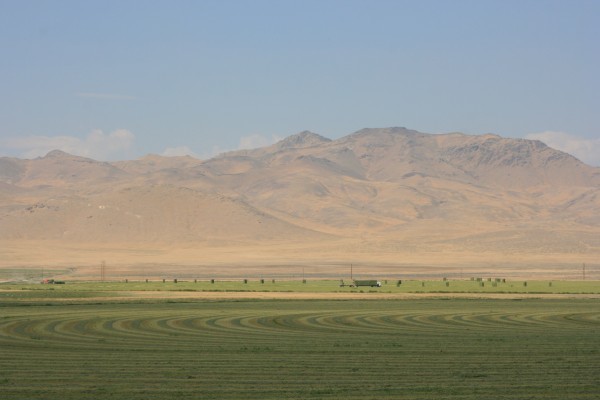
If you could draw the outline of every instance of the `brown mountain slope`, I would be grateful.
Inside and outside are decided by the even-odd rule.
[[[108,163],[68,154],[61,151],[55,150],[43,157],[32,160],[23,160],[4,158],[0,161],[0,176],[3,181],[23,187],[48,186],[53,187],[63,187],[78,184],[90,185],[100,183],[109,183],[125,178],[129,175],[124,171]]]
[[[133,175],[141,175],[150,174],[157,171],[166,170],[184,170],[201,164],[203,162],[190,156],[178,156],[168,157],[151,154],[143,157],[137,160],[120,161],[112,163],[112,165],[124,171]]]
[[[568,186],[581,185],[600,186],[600,172],[596,169],[589,167],[567,154],[550,148],[538,141],[519,139],[508,139],[493,135],[470,136],[461,134],[431,135],[400,128],[365,129],[336,141],[336,146],[350,149],[361,162],[371,180],[386,181],[398,181],[416,174],[489,187],[517,188],[521,189],[543,184]]]
[[[204,162],[188,157],[149,156],[138,160],[113,163],[102,163],[56,151],[34,161],[0,157],[0,238],[5,248],[39,240],[59,241],[63,243],[115,243],[124,248],[133,243],[146,243],[149,248],[198,248],[198,252],[212,252],[216,246],[245,243],[243,252],[226,247],[216,255],[238,262],[253,253],[267,254],[270,261],[311,258],[346,262],[355,259],[376,259],[386,263],[410,260],[421,263],[457,262],[465,258],[503,263],[510,259],[561,260],[577,263],[598,259],[600,248],[600,168],[589,167],[568,154],[550,148],[540,142],[489,135],[470,136],[458,133],[432,135],[402,128],[366,129],[333,141],[305,131],[269,147],[227,153]],[[304,243],[301,250],[279,245],[283,243]]]
[[[309,237],[319,238],[325,236],[289,225],[255,209],[241,201],[213,194],[208,194],[185,188],[169,186],[146,186],[122,189],[85,197],[75,196],[48,199],[7,215],[0,217],[0,237],[7,239],[60,240],[91,242],[139,242],[148,241],[169,243],[174,242],[243,241],[278,240],[284,236],[290,239]]]
[[[430,221],[463,229],[463,225],[474,227],[485,224],[487,229],[508,224],[533,224],[545,222],[571,220],[594,224],[600,179],[599,169],[585,165],[574,158],[535,141],[504,139],[494,135],[468,136],[460,134],[430,135],[399,128],[366,129],[341,139],[308,146],[274,146],[249,152],[225,154],[202,165],[219,178],[219,188],[235,192],[252,204],[296,224],[344,236],[382,234],[396,231],[409,221]],[[293,137],[285,140],[293,143],[299,141]],[[243,169],[234,170],[239,165],[245,165]]]

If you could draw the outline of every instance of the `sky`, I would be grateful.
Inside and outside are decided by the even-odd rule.
[[[263,146],[306,129],[334,140],[364,128],[401,126],[427,133],[497,134],[505,137],[538,139],[555,148],[569,152],[589,164],[600,167],[600,1],[504,0],[387,1],[383,0],[172,0],[168,1],[136,0],[0,0],[0,156],[34,158],[56,149],[100,160],[136,159],[146,154],[187,155],[205,159],[224,151]]]

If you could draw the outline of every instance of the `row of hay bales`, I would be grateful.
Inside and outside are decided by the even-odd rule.
[[[176,278],[172,280],[173,283],[186,282],[188,281],[183,281]],[[247,279],[243,279],[243,283],[246,284],[250,281]],[[260,279],[260,283],[263,284],[267,281],[264,279]],[[162,283],[167,283],[167,279],[162,278]],[[210,283],[213,284],[215,283],[215,279],[210,279]],[[271,279],[271,283],[276,283],[276,279]],[[146,284],[147,283],[151,282],[149,279],[145,279]],[[198,283],[198,279],[193,279],[194,283]],[[129,279],[125,279],[125,283],[129,283]],[[306,282],[305,278],[302,282],[302,283],[306,283]],[[169,282],[171,282],[170,279]]]

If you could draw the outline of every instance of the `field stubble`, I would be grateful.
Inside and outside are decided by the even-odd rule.
[[[10,302],[2,303],[0,323],[0,389],[6,399],[92,399],[257,398],[458,399],[498,398],[595,399],[600,390],[597,378],[600,361],[600,307],[597,299],[470,300],[464,299],[377,300],[334,301],[258,300],[170,302],[166,300],[146,303],[62,304],[50,300],[46,306]]]

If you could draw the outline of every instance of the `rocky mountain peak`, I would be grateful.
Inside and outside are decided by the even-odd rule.
[[[58,158],[73,157],[70,154],[60,150],[59,150],[56,149],[49,152],[43,157],[41,158]]]
[[[105,162],[99,161],[83,156],[73,154],[60,150],[56,149],[49,152],[44,156],[39,158],[41,160],[45,160],[51,162],[56,162],[60,163],[69,161],[82,162],[97,164],[108,164]]]
[[[276,144],[277,149],[296,148],[301,148],[310,147],[329,142],[331,142],[331,140],[315,133],[308,131],[302,131],[302,132],[292,135],[282,140]]]
[[[387,128],[365,128],[358,131],[348,136],[350,137],[367,136],[376,135],[374,136],[389,135],[410,135],[419,134],[420,132],[402,127],[389,127]]]

